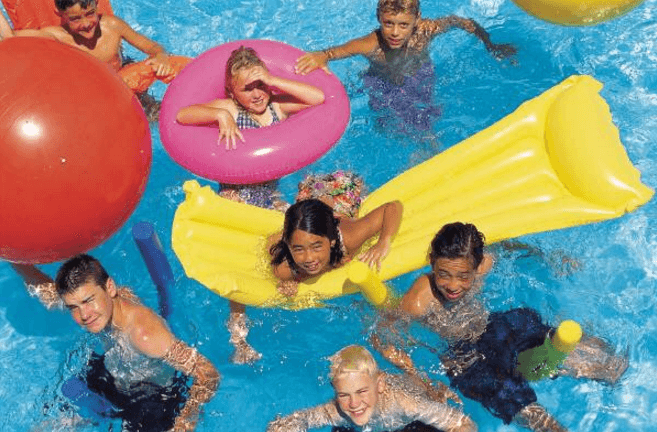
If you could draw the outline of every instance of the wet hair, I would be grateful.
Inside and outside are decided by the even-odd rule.
[[[239,70],[251,68],[256,66],[260,66],[267,69],[265,64],[258,56],[255,50],[252,48],[242,46],[232,51],[226,63],[225,78],[225,83],[224,81],[226,96],[229,97],[232,93],[232,80],[233,78]]]
[[[330,206],[317,199],[307,199],[294,204],[286,210],[282,239],[270,248],[270,253],[272,257],[271,264],[275,266],[287,261],[293,273],[297,273],[299,269],[294,260],[288,245],[294,232],[300,230],[316,235],[328,238],[330,242],[335,242],[331,247],[329,265],[334,266],[339,264],[344,256],[338,229],[339,219],[335,217]]]
[[[420,0],[379,0],[378,2],[376,14],[379,21],[381,20],[381,16],[385,13],[390,13],[394,14],[405,13],[412,15],[419,18],[420,16]]]
[[[80,254],[66,261],[58,270],[55,280],[56,288],[59,295],[70,294],[86,283],[92,282],[100,286],[105,289],[109,276],[107,272],[96,258],[86,254]]]
[[[449,259],[464,258],[469,259],[476,270],[483,260],[484,254],[485,236],[472,224],[466,224],[459,222],[444,225],[432,240],[429,256],[432,267],[438,258],[445,258]]]
[[[65,11],[69,8],[79,4],[83,8],[87,8],[92,5],[97,5],[97,0],[55,0],[55,7],[61,12]]]
[[[358,345],[349,345],[329,357],[330,363],[331,361],[329,376],[332,382],[333,382],[342,375],[353,372],[359,372],[366,373],[371,377],[375,377],[379,374],[379,369],[377,364],[371,353],[365,347]]]

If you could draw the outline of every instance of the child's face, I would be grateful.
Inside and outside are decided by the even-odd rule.
[[[62,299],[65,305],[71,314],[76,323],[91,333],[97,333],[103,330],[111,321],[113,313],[113,303],[112,299],[116,296],[117,292],[113,281],[109,280],[105,289],[94,282],[88,282],[82,285],[72,292],[62,295]]]
[[[292,233],[288,246],[294,261],[301,269],[309,275],[317,275],[330,268],[330,262],[331,248],[335,242],[331,242],[327,237],[317,235],[298,229]]]
[[[84,8],[79,4],[76,4],[68,8],[64,11],[58,11],[59,16],[62,18],[62,24],[68,28],[69,32],[75,36],[79,36],[86,39],[90,39],[96,35],[97,28],[100,20],[95,3],[90,3],[88,7]]]
[[[433,276],[438,289],[445,298],[450,301],[455,301],[463,297],[474,285],[476,272],[470,259],[464,258],[457,258],[453,259],[445,258],[437,258],[433,266]]]
[[[386,43],[391,49],[398,49],[404,46],[410,38],[415,28],[417,17],[414,15],[406,13],[396,13],[385,12],[380,15],[381,32]]]
[[[376,408],[379,394],[383,392],[383,381],[380,375],[377,377],[372,377],[367,372],[355,372],[342,373],[333,382],[337,402],[341,411],[343,411],[357,426],[365,426],[369,421]]]
[[[269,103],[271,92],[268,86],[259,79],[263,68],[260,66],[255,66],[250,68],[241,69],[236,72],[231,81],[232,97],[246,110],[255,114],[262,114],[266,109]]]

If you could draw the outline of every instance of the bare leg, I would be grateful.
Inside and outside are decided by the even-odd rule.
[[[532,403],[521,410],[514,419],[516,423],[533,431],[538,432],[567,432],[567,430],[550,414],[546,411],[544,407],[536,403]]]
[[[585,336],[564,362],[560,375],[565,375],[577,378],[588,378],[613,384],[617,382],[628,367],[628,357],[615,355],[611,347],[599,338],[593,337]]]
[[[262,355],[253,349],[246,340],[249,330],[246,322],[245,305],[231,301],[229,302],[230,310],[227,326],[230,336],[229,342],[236,348],[230,360],[237,364],[253,363],[261,358]]]

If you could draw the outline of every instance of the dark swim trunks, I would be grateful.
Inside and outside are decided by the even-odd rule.
[[[393,77],[380,67],[373,64],[363,77],[363,82],[369,94],[369,104],[372,110],[385,114],[385,118],[379,120],[379,123],[386,122],[385,128],[392,126],[403,133],[419,132],[432,130],[432,123],[440,117],[441,109],[435,105],[433,99],[435,76],[433,64],[429,60],[411,75],[396,73]]]
[[[448,370],[451,385],[459,390],[465,397],[478,401],[495,416],[502,419],[506,424],[510,423],[515,415],[526,406],[537,401],[536,395],[525,378],[516,372],[517,358],[520,352],[542,345],[551,328],[541,322],[541,317],[535,310],[527,308],[519,308],[504,312],[491,313],[486,330],[477,342],[460,342],[451,347],[447,357],[456,358],[469,356],[477,359],[463,371]]]
[[[132,388],[129,393],[119,390],[114,383],[114,379],[104,366],[104,356],[93,354],[88,364],[88,369],[85,380],[88,390],[81,387],[84,383],[79,379],[70,380],[65,383],[66,388],[62,389],[65,395],[75,401],[75,391],[79,392],[91,390],[95,395],[91,397],[85,396],[88,405],[91,400],[92,406],[85,406],[88,410],[93,412],[96,417],[113,417],[123,419],[123,430],[134,432],[160,432],[172,429],[177,414],[187,398],[187,391],[186,378],[182,376],[176,376],[172,385],[167,387],[160,386],[149,382],[144,382]]]

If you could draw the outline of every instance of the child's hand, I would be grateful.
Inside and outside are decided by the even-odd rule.
[[[332,75],[327,66],[328,56],[326,53],[319,51],[321,52],[315,52],[307,53],[302,56],[298,58],[295,66],[295,74],[305,75],[313,71],[318,68],[323,69],[327,74]]]
[[[164,53],[160,53],[153,56],[146,60],[146,64],[153,66],[153,68],[157,77],[164,77],[174,73],[174,69],[169,61],[169,56]]]
[[[229,150],[232,144],[232,149],[236,149],[236,138],[239,138],[243,143],[244,141],[243,136],[231,114],[226,110],[220,109],[217,116],[217,120],[219,127],[219,135],[218,144],[221,144],[222,139],[226,138],[226,149]]]
[[[295,296],[298,291],[298,287],[299,283],[296,281],[282,281],[282,280],[278,282],[277,287],[278,292],[288,297]]]
[[[260,81],[268,86],[272,85],[273,78],[269,71],[264,68],[260,66],[257,66],[250,69],[246,78],[245,82],[247,86],[256,82]]]
[[[371,269],[376,265],[377,271],[380,271],[381,262],[388,254],[390,250],[390,240],[385,240],[379,239],[379,241],[369,249],[358,256],[358,259],[368,264]]]
[[[517,48],[510,44],[493,44],[487,49],[492,53],[495,58],[500,59],[504,59],[514,55],[517,53]]]

